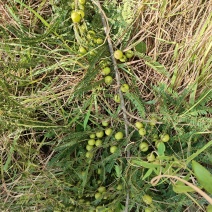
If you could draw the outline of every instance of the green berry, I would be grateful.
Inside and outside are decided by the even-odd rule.
[[[102,71],[102,75],[108,75],[111,71],[112,70],[108,67],[105,67]]]
[[[111,128],[107,128],[105,131],[105,134],[108,136],[112,134],[112,129]]]
[[[136,128],[139,129],[143,128],[143,124],[140,122],[136,122],[135,125]]]
[[[110,149],[110,151],[112,154],[116,152],[118,148],[115,146],[111,146]]]
[[[116,50],[114,53],[114,57],[117,59],[121,59],[123,56],[123,52],[120,50]]]
[[[139,130],[139,134],[142,136],[146,135],[146,130],[144,128],[140,128]]]
[[[110,76],[106,76],[104,79],[105,83],[108,85],[112,84],[113,78]]]
[[[100,131],[96,132],[96,137],[98,138],[102,138],[104,136],[104,132],[103,131]]]
[[[114,100],[116,103],[120,103],[121,101],[120,96],[118,95],[116,95],[114,96]]]
[[[95,140],[93,139],[89,139],[88,142],[89,145],[93,146],[95,144]]]
[[[100,139],[96,140],[95,145],[98,147],[102,146],[102,140],[98,140]]]
[[[128,92],[129,90],[129,85],[127,84],[123,84],[121,87],[121,91],[124,92]]]
[[[121,132],[117,132],[115,135],[115,139],[117,140],[121,140],[124,136],[125,135]]]
[[[143,143],[140,143],[139,147],[142,152],[146,152],[148,150],[149,146],[146,142],[141,142]]]
[[[147,204],[151,204],[152,202],[152,197],[148,195],[144,195],[142,198],[145,203]]]

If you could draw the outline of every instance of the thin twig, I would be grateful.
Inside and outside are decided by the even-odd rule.
[[[99,0],[95,1],[91,1],[99,8],[102,20],[102,24],[103,24],[106,37],[108,44],[109,49],[111,56],[114,69],[115,73],[116,80],[117,82],[117,86],[119,90],[119,94],[121,102],[120,104],[123,112],[123,116],[125,125],[125,136],[128,137],[129,133],[128,124],[128,120],[126,112],[125,103],[124,99],[123,94],[120,88],[121,86],[120,79],[120,75],[117,64],[115,57],[114,59],[114,54],[113,45],[109,34],[110,30],[106,15],[102,9],[100,4]],[[125,203],[125,212],[128,212],[129,198],[129,188],[127,188],[127,195]],[[131,157],[130,156],[130,152],[131,151],[127,150],[127,158]]]

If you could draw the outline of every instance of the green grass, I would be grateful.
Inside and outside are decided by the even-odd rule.
[[[0,1],[0,127],[1,181],[0,206],[1,211],[121,211],[149,211],[174,211],[206,211],[212,194],[211,183],[212,146],[211,125],[212,79],[211,75],[212,63],[211,49],[212,45],[212,17],[210,1],[172,1],[124,0],[119,3],[115,1],[101,1],[101,5],[93,1],[85,1],[85,17],[80,24],[73,24],[70,15],[72,10],[71,2],[48,0],[15,0],[13,1]],[[113,129],[112,135],[102,137],[102,147],[94,147],[91,158],[86,158],[86,147],[90,134],[106,130],[102,125],[102,120],[108,120],[109,127]],[[113,61],[110,52],[120,48],[125,52],[130,49],[134,51],[134,57],[125,62]],[[101,72],[103,66],[110,66],[113,83],[107,87]],[[142,137],[134,125],[136,121],[141,121],[147,133]],[[130,87],[129,93],[121,93],[118,86],[126,82]],[[94,198],[100,186],[104,186],[106,191],[99,200]],[[149,147],[147,152],[141,152],[138,145],[142,142],[148,143]],[[149,205],[141,199],[145,194],[150,195],[154,201]],[[162,134],[170,134],[170,141],[158,143]],[[113,137],[117,131],[124,132],[124,138],[118,141]],[[157,157],[154,162],[147,161],[147,155],[152,153]],[[122,103],[116,103],[113,99],[115,94],[121,95]],[[196,188],[195,192],[191,187],[182,183],[179,178],[192,184]],[[118,150],[114,154],[110,153],[110,146],[117,146]],[[105,42],[99,45],[95,43],[95,38],[102,38]],[[87,54],[79,54],[79,47],[85,47]],[[106,34],[101,20],[105,19]],[[152,119],[156,119],[156,125],[151,125]],[[122,191],[116,188],[122,184]],[[159,179],[156,184],[152,179]],[[111,40],[112,48],[107,42]],[[90,30],[96,31],[94,36]],[[202,165],[195,165],[195,161]]]

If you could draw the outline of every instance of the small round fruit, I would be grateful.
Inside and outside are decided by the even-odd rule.
[[[157,119],[155,118],[151,118],[150,123],[148,123],[152,126],[155,126],[157,122]]]
[[[120,103],[121,101],[120,96],[118,95],[116,95],[114,96],[114,100],[116,103]]]
[[[106,126],[105,127],[109,125],[108,121],[102,121],[102,126]]]
[[[148,195],[144,195],[142,198],[145,203],[150,205],[152,202],[152,197]]]
[[[101,186],[98,188],[98,192],[101,193],[105,192],[106,190],[107,189],[103,186]]]
[[[161,137],[161,141],[166,142],[168,142],[170,140],[170,136],[168,134],[164,134],[159,137]]]
[[[110,149],[110,151],[112,154],[116,152],[118,148],[116,147],[118,146],[111,146]]]
[[[126,56],[124,54],[123,57],[120,59],[118,59],[122,62],[126,62],[127,60]]]
[[[131,58],[135,55],[134,54],[132,50],[129,50],[125,52],[126,57],[130,59]]]
[[[148,207],[147,209],[146,207],[144,212],[152,212],[152,209]]]
[[[84,47],[80,46],[82,47],[79,47],[79,52],[82,54],[86,54],[87,52],[87,51]]]
[[[97,136],[93,133],[94,134],[90,134],[90,138],[93,139]]]
[[[139,134],[142,136],[146,135],[146,130],[144,128],[140,128],[139,130]]]
[[[115,135],[115,139],[117,140],[121,140],[124,136],[125,135],[121,132],[117,132]]]
[[[101,184],[102,183],[100,179],[99,181],[98,179],[97,184]]]
[[[123,189],[123,188],[122,184],[117,184],[119,185],[115,188],[119,191]]]
[[[163,141],[157,140],[155,143],[155,147],[158,148],[159,148],[159,144],[164,142],[161,142]]]
[[[142,152],[146,152],[148,150],[149,146],[146,142],[141,142],[139,146],[139,147]]]
[[[103,43],[104,42],[103,39],[99,38],[97,38],[96,41],[97,44],[99,45]]]
[[[152,162],[155,161],[155,157],[154,153],[151,153],[147,155],[147,160],[148,162]]]
[[[77,13],[80,14],[81,18],[84,18],[85,14],[83,10],[78,10]]]
[[[95,140],[93,139],[89,139],[88,142],[88,144],[92,146],[95,145]]]
[[[117,59],[121,59],[123,56],[123,52],[120,50],[116,50],[114,53],[114,57]]]
[[[95,194],[95,199],[98,200],[96,199],[101,199],[102,195],[102,194],[98,192],[98,193]]]
[[[81,5],[84,5],[86,1],[87,0],[78,0]]]
[[[93,153],[89,151],[85,153],[87,154],[85,155],[87,159],[88,158],[92,158],[93,157]]]
[[[96,132],[96,137],[98,138],[102,138],[104,136],[104,132],[103,131],[100,131]]]
[[[108,85],[112,84],[113,78],[110,76],[106,76],[104,79],[105,83]]]
[[[98,147],[102,146],[102,140],[98,140],[100,139],[96,140],[95,145]]]
[[[112,70],[108,67],[105,67],[102,71],[102,75],[108,75],[111,71]]]
[[[93,146],[91,145],[86,145],[86,149],[87,151],[91,151],[93,148]]]
[[[129,85],[127,84],[123,84],[121,87],[121,91],[126,93],[127,92],[129,91]]]
[[[140,122],[136,122],[135,125],[136,128],[139,129],[143,128],[143,124]]]
[[[107,128],[105,131],[105,134],[108,136],[112,134],[112,129],[111,128]]]
[[[102,173],[102,169],[98,168],[97,173],[100,175]]]
[[[71,18],[74,24],[75,23],[79,23],[81,21],[81,17],[79,13],[74,11],[71,13]]]

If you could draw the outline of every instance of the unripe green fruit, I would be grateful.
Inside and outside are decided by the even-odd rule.
[[[98,192],[98,193],[95,194],[95,199],[101,199],[102,195],[102,194]]]
[[[81,18],[84,18],[85,14],[83,10],[78,10],[77,13],[80,14]]]
[[[102,183],[100,179],[99,181],[98,179],[97,184],[101,184]]]
[[[125,135],[121,132],[117,132],[115,135],[115,139],[117,140],[121,140],[124,136]]]
[[[110,149],[110,151],[112,154],[116,152],[118,148],[115,146],[111,146]]]
[[[142,136],[146,135],[146,130],[144,128],[140,128],[139,130],[139,134]]]
[[[74,11],[71,13],[71,18],[74,24],[75,23],[79,23],[81,21],[81,17],[79,13]]]
[[[100,175],[102,173],[102,169],[98,168],[97,173]]]
[[[112,84],[113,78],[110,76],[106,76],[104,79],[105,83],[108,85]]]
[[[121,87],[121,91],[124,92],[128,92],[129,90],[129,85],[127,84],[123,84]]]
[[[147,155],[147,158],[148,162],[152,162],[155,161],[155,157],[154,153],[151,153]]]
[[[170,136],[168,134],[164,134],[160,136],[161,140],[161,141],[166,142],[168,142],[170,140]]]
[[[92,139],[96,137],[96,135],[94,134],[90,134],[90,138]]]
[[[87,151],[91,151],[93,148],[93,146],[91,145],[86,145],[86,149]]]
[[[152,197],[148,195],[144,195],[142,198],[145,203],[147,204],[151,204],[152,202]]]
[[[102,121],[102,126],[106,126],[105,127],[109,125],[108,121]]]
[[[127,60],[126,56],[124,54],[121,59],[118,59],[122,62],[126,62]]]
[[[155,126],[157,122],[157,119],[155,118],[153,118],[151,119],[149,124],[152,126]]]
[[[81,5],[84,5],[86,1],[87,0],[78,0]]]
[[[155,142],[155,147],[158,148],[160,143],[162,143],[162,141],[158,140]]]
[[[101,186],[98,188],[98,192],[101,193],[105,192],[106,190],[107,189],[103,186]]]
[[[102,140],[98,140],[100,139],[96,140],[95,145],[98,147],[102,146]]]
[[[86,156],[85,154],[86,158],[92,158],[93,157],[93,153],[89,151],[90,152],[86,152]]]
[[[123,188],[122,184],[117,184],[119,185],[115,188],[119,191],[123,189]]]
[[[96,132],[96,137],[98,138],[102,138],[104,136],[104,132],[103,131],[100,131]]]
[[[114,53],[114,57],[117,59],[121,59],[123,56],[123,52],[120,50],[116,50]]]
[[[116,103],[120,103],[121,101],[120,96],[118,95],[116,95],[114,96],[114,100]]]
[[[153,212],[151,208],[145,208],[145,212]]]
[[[111,128],[107,128],[105,131],[105,134],[108,136],[112,134],[112,129]]]
[[[109,67],[105,67],[102,71],[102,75],[106,75],[110,74],[111,70]]]
[[[95,140],[93,139],[89,139],[88,141],[88,145],[94,146],[93,145],[95,144]]]
[[[143,128],[143,124],[140,122],[136,122],[135,125],[136,128],[139,129]]]
[[[146,152],[148,150],[149,146],[146,142],[141,142],[143,143],[140,143],[139,147],[142,152]]]
[[[100,45],[101,44],[105,41],[102,40],[104,39],[98,38],[96,39],[96,43]]]
[[[82,54],[86,54],[87,52],[87,50],[83,47],[79,47],[79,52]]]
[[[126,57],[130,59],[131,58],[132,58],[134,54],[132,50],[129,50],[125,52]]]

